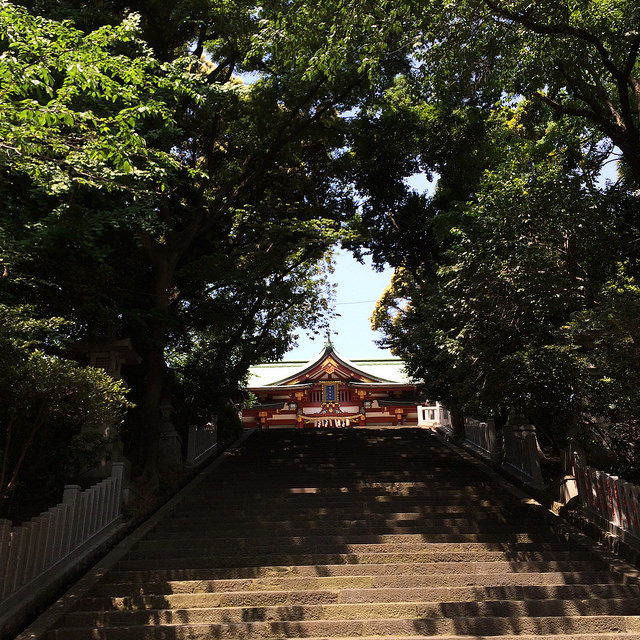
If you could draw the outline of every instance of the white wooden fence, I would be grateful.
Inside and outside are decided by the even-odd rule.
[[[38,581],[41,576],[66,560],[72,553],[98,536],[101,532],[120,518],[121,510],[121,498],[124,470],[124,463],[113,463],[111,476],[83,492],[78,485],[66,485],[61,503],[20,526],[13,527],[9,520],[0,520],[0,607],[12,595]]]
[[[435,402],[435,404],[429,405],[417,405],[417,418],[419,426],[433,428],[439,427],[450,428],[451,424],[451,418],[448,410],[439,402]]]
[[[187,463],[194,465],[204,460],[216,450],[218,446],[217,431],[217,420],[213,419],[210,423],[200,427],[192,425],[189,428],[187,448]]]
[[[495,425],[493,419],[490,419],[486,422],[481,422],[467,417],[464,422],[464,436],[465,442],[482,455],[491,459],[496,459],[499,455],[497,444]]]
[[[519,475],[531,486],[538,488],[544,488],[544,481],[542,475],[535,427],[512,427],[508,424],[503,427],[504,451],[504,461],[503,466],[514,471]]]
[[[582,466],[574,459],[574,474],[576,479],[580,503],[587,512],[600,518],[609,523],[613,527],[624,532],[626,539],[633,544],[636,548],[640,547],[640,488],[622,479],[587,466]]]

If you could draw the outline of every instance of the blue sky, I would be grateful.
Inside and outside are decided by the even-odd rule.
[[[336,267],[332,279],[337,285],[336,312],[341,315],[332,322],[332,340],[337,352],[349,359],[393,357],[390,352],[376,346],[374,342],[380,335],[371,329],[369,318],[372,314],[377,301],[390,282],[394,270],[388,268],[381,272],[376,272],[367,258],[364,265],[360,264],[347,251],[338,251],[336,257]],[[324,346],[326,336],[316,336],[313,340],[302,334],[298,341],[299,346],[285,355],[284,360],[308,360],[319,354]],[[435,184],[428,182],[424,174],[416,174],[407,178],[407,184],[419,192],[431,192]]]
[[[336,311],[340,316],[333,321],[331,327],[333,344],[338,352],[349,359],[383,357],[391,357],[389,351],[380,349],[373,343],[378,337],[378,333],[371,330],[369,319],[377,301],[389,283],[393,272],[390,268],[381,273],[375,272],[368,260],[365,265],[359,264],[348,252],[338,251],[336,258],[336,268],[331,280],[337,284]],[[326,336],[317,336],[312,340],[303,334],[298,341],[299,346],[288,353],[284,359],[289,360],[308,360],[318,355],[324,346]]]

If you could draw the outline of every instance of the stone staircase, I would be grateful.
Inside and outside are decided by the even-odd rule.
[[[500,481],[449,448],[428,432],[420,429],[258,431],[192,491],[106,574],[48,636],[48,640],[239,639],[285,638],[338,640],[347,638],[408,640],[436,636],[443,640],[457,638],[544,638],[582,640],[640,640],[640,587],[635,572],[622,573],[589,549],[566,541],[544,510],[505,490]]]

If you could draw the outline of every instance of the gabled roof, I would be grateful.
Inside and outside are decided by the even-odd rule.
[[[398,359],[378,359],[351,361],[339,354],[330,342],[317,357],[307,362],[295,361],[265,364],[252,367],[248,384],[249,388],[302,385],[324,380],[341,380],[347,382],[365,384],[411,384],[404,371],[404,363]]]

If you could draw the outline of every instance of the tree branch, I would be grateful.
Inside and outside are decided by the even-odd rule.
[[[624,76],[623,72],[617,68],[611,55],[604,44],[593,34],[583,29],[573,27],[567,24],[553,25],[543,25],[529,18],[530,13],[517,13],[501,7],[495,0],[482,0],[482,2],[494,12],[506,19],[520,25],[533,32],[542,35],[570,35],[591,45],[597,50],[605,67],[613,77],[617,79]]]
[[[620,146],[620,141],[625,139],[623,134],[616,125],[612,124],[610,120],[590,110],[567,106],[560,103],[554,100],[544,93],[537,91],[534,95],[548,105],[556,112],[565,115],[585,118],[599,125],[603,132],[613,140],[614,144]]]

